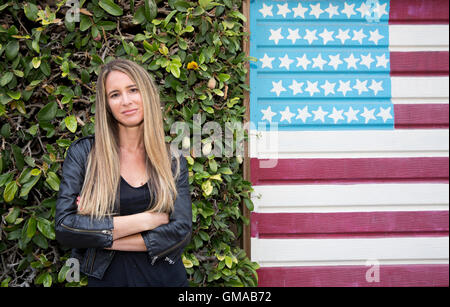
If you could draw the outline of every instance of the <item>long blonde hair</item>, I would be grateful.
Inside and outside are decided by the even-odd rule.
[[[120,189],[120,171],[118,122],[114,117],[107,101],[105,86],[106,78],[111,71],[119,71],[127,74],[130,79],[134,81],[141,95],[144,113],[143,128],[143,138],[146,156],[147,173],[149,177],[148,185],[155,198],[150,212],[162,212],[169,213],[173,210],[173,206],[177,193],[175,180],[179,175],[180,168],[179,153],[174,153],[169,145],[165,141],[163,122],[159,91],[149,73],[139,65],[129,60],[123,59],[115,59],[102,66],[97,80],[96,93],[95,126],[95,141],[87,159],[85,176],[80,198],[81,214],[89,215],[93,218],[100,218],[104,216],[114,214],[116,194]],[[172,169],[172,159],[176,159],[176,170],[174,175]]]

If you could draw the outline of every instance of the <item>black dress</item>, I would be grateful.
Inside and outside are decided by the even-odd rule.
[[[158,261],[152,266],[147,252],[121,251],[116,250],[112,261],[105,273],[102,280],[88,276],[88,287],[189,287],[186,271],[182,261],[177,261],[173,264],[170,264],[166,261]],[[150,199],[150,193],[147,184],[137,188],[130,185],[121,177],[120,188],[120,215],[129,215],[142,212],[147,209]]]

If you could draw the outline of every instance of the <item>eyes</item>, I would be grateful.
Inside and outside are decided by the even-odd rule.
[[[129,90],[133,93],[139,92],[138,91],[138,89],[137,88],[133,88]],[[114,94],[109,97],[114,98],[119,95],[116,93]]]

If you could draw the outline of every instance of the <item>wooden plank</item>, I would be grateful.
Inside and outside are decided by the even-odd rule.
[[[449,129],[449,104],[394,104],[395,124],[395,129]]]
[[[449,72],[449,52],[445,51],[433,51],[427,52],[422,51],[422,52],[390,52],[391,70],[391,76],[448,76]]]
[[[449,236],[440,237],[410,237],[376,238],[356,238],[304,239],[267,239],[251,238],[252,246],[252,261],[257,261],[261,267],[311,266],[344,265],[364,265],[367,260],[376,259],[382,264],[448,264],[449,252]]]
[[[348,238],[364,237],[435,236],[448,236],[449,226],[449,211],[419,211],[417,212],[363,212],[321,213],[252,213],[251,218],[252,227],[251,232],[252,237],[261,238]]]
[[[391,52],[398,51],[449,51],[449,26],[448,25],[389,25],[389,48]]]
[[[308,158],[362,158],[397,157],[449,157],[449,129],[410,129],[406,130],[372,130],[362,131],[358,130],[336,131],[262,131],[250,130],[250,154],[252,158],[266,159],[271,158],[287,159]],[[400,120],[406,120],[404,115]],[[444,109],[436,108],[442,111]],[[419,118],[416,123],[420,122]]]
[[[329,159],[279,159],[265,162],[254,158],[250,161],[252,170],[251,181],[253,185],[266,184],[305,184],[358,183],[419,182],[438,182],[443,183],[448,182],[449,176],[449,159],[445,157],[419,157],[415,158],[363,158]]]
[[[369,269],[376,269],[375,265],[370,265],[366,266],[346,266],[292,267],[263,267],[257,270],[259,278],[259,287],[449,287],[449,264],[427,265],[380,265],[378,273],[379,278],[379,282],[373,279],[366,279],[366,274],[375,278],[375,274],[368,273]]]
[[[449,188],[447,183],[437,184],[431,183],[399,184],[384,184],[318,185],[256,185],[252,194],[252,198],[255,208],[255,212],[262,213],[288,213],[292,214],[318,212],[324,213],[349,212],[375,212],[408,211],[449,211]]]
[[[390,0],[389,23],[391,24],[449,24],[449,0]]]

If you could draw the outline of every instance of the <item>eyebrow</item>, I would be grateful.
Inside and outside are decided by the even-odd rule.
[[[113,90],[109,92],[108,95],[109,97],[112,93],[117,92],[118,92],[118,90]],[[137,87],[135,86],[137,85],[133,84],[128,86],[125,88]]]

